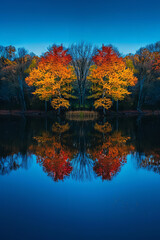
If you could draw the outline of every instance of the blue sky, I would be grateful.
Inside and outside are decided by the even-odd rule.
[[[112,44],[119,48],[120,52],[125,54],[130,52],[134,53],[139,48],[146,45],[160,40],[160,16],[159,12],[160,6],[160,1],[156,0],[149,1],[141,0],[128,1],[122,0],[114,0],[110,1],[106,0],[83,0],[79,1],[67,0],[63,0],[59,1],[51,0],[40,1],[36,0],[29,0],[24,2],[19,0],[2,0],[0,7],[0,45],[14,45],[17,47],[24,47],[38,54],[46,51],[48,46],[54,43],[58,44],[62,43],[66,46],[68,46],[72,43],[83,41],[89,42],[99,46],[102,44]]]

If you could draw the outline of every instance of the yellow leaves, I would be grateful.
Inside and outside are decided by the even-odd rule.
[[[60,55],[58,59],[56,56],[49,53],[45,57],[41,58],[41,60],[38,64],[37,68],[33,68],[30,72],[30,76],[26,78],[26,82],[29,86],[33,86],[37,89],[32,93],[38,96],[41,100],[46,100],[47,102],[50,98],[52,100],[51,102],[52,106],[54,109],[58,109],[59,107],[63,107],[68,108],[69,106],[69,101],[65,99],[65,98],[69,99],[71,96],[72,86],[71,84],[75,77],[74,71],[72,66],[64,64]],[[49,60],[48,58],[49,55]]]
[[[112,106],[112,102],[111,99],[118,100],[122,100],[124,99],[126,95],[130,94],[131,93],[127,90],[129,86],[133,86],[136,84],[137,78],[135,77],[133,73],[133,69],[129,68],[126,68],[126,65],[122,58],[113,58],[109,62],[96,66],[95,65],[90,68],[90,76],[87,78],[92,82],[92,86],[91,88],[93,93],[94,94],[90,97],[99,98],[97,101],[96,99],[94,104],[95,108],[102,107],[106,109],[110,108]]]
[[[96,100],[94,104],[95,108],[101,107],[101,106],[105,108],[105,109],[109,109],[112,105],[112,101],[108,98],[105,97],[101,98],[97,100]]]
[[[58,98],[54,98],[51,102],[52,107],[57,110],[58,108],[63,107],[67,108],[68,109],[70,105],[68,100],[67,100],[63,98],[57,97]]]
[[[63,125],[60,125],[57,121],[56,123],[52,125],[52,131],[56,133],[61,133],[65,132],[69,130],[69,124],[67,123]]]
[[[24,72],[29,74],[32,70],[34,68],[38,65],[37,64],[39,57],[38,58],[37,56],[33,58],[31,64],[30,65]]]
[[[7,58],[5,58],[4,61],[4,65],[10,66],[15,65],[16,65],[16,62],[14,61],[12,61]]]
[[[101,125],[96,123],[94,127],[95,129],[96,130],[102,133],[108,133],[112,131],[112,128],[110,123],[106,122],[105,124]]]

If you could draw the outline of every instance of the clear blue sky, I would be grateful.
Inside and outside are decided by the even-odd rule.
[[[98,45],[103,44],[112,44],[119,48],[120,52],[125,54],[130,52],[134,53],[137,49],[150,43],[153,43],[160,40],[160,15],[159,11],[160,7],[160,0],[154,0],[150,1],[144,0],[134,0],[130,1],[122,0],[78,0],[60,0],[62,1],[48,0],[43,1],[39,0],[29,0],[25,1],[19,0],[2,0],[0,6],[0,45],[14,45],[17,47],[24,47],[33,52],[40,54],[46,50],[48,46],[54,43],[58,44],[62,43],[68,47],[71,43],[79,42],[83,40]]]

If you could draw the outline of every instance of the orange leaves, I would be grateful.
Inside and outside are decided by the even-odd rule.
[[[44,65],[47,61],[50,64],[57,63],[62,64],[60,65],[66,66],[70,63],[72,59],[71,55],[67,54],[67,51],[69,50],[63,50],[63,46],[62,45],[59,47],[55,46],[51,47],[51,49],[49,51],[45,53],[44,57],[42,57],[42,60],[41,60]]]
[[[138,78],[134,77],[133,72],[130,68],[126,68],[126,65],[122,58],[117,55],[113,50],[111,47],[108,47],[102,46],[102,50],[99,50],[97,55],[93,56],[93,60],[96,65],[91,67],[90,70],[90,75],[88,78],[92,83],[92,87],[93,97],[96,98],[94,105],[96,108],[101,106],[107,109],[111,107],[112,103],[111,99],[118,100],[123,100],[126,95],[130,94],[128,90],[129,85],[130,86],[134,86],[136,83],[137,79]]]
[[[157,71],[160,71],[160,54],[159,54],[157,55],[156,55],[155,59],[155,63],[153,65],[153,69]]]
[[[111,124],[107,122],[105,124],[101,125],[100,125],[96,123],[94,127],[95,129],[96,130],[102,133],[106,133],[104,134],[111,132],[112,130]]]
[[[36,89],[33,94],[37,95],[41,100],[46,100],[47,102],[50,98],[51,100],[52,108],[57,109],[61,107],[65,107],[68,108],[70,104],[68,98],[72,97],[71,96],[72,87],[71,84],[74,79],[74,73],[73,68],[68,64],[70,63],[72,58],[68,53],[67,55],[67,50],[63,50],[63,46],[57,47],[58,46],[54,46],[42,57],[41,57],[40,61],[38,64],[37,68],[33,68],[28,78],[26,78],[26,81],[29,86],[35,86]]]
[[[57,110],[58,108],[63,107],[67,108],[68,110],[69,105],[70,107],[69,101],[63,98],[57,97],[58,98],[54,98],[51,102],[52,107]]]
[[[69,130],[69,124],[67,123],[64,125],[60,125],[60,124],[56,122],[56,123],[52,125],[52,131],[55,133],[59,133],[60,134],[64,132]]]
[[[37,142],[36,146],[32,145],[29,150],[36,155],[37,161],[39,164],[43,166],[43,170],[48,174],[48,176],[52,177],[54,181],[57,181],[62,180],[71,173],[72,169],[72,165],[71,167],[69,161],[72,157],[72,153],[66,147],[61,144],[60,135],[69,129],[69,125],[68,124],[62,125],[61,125],[57,123],[53,124],[52,129],[56,135],[52,136],[51,134],[45,132],[40,136],[34,138]]]
[[[109,109],[112,105],[112,101],[108,98],[104,97],[102,98],[101,98],[95,101],[94,105],[96,109],[97,108],[100,107],[104,107],[105,109]]]
[[[131,145],[127,145],[127,141],[131,138],[123,136],[122,136],[121,132],[117,131],[111,134],[110,133],[112,130],[111,125],[107,122],[103,125],[95,124],[95,129],[100,132],[103,133],[103,144],[90,152],[93,158],[96,162],[94,168],[93,168],[97,175],[97,176],[101,176],[103,180],[108,179],[106,180],[111,180],[113,176],[119,172],[123,164],[126,163],[126,157],[130,152],[134,150],[134,147]]]
[[[93,58],[94,63],[98,66],[104,65],[108,65],[108,63],[112,63],[110,62],[114,60],[115,62],[118,58],[117,54],[115,53],[111,47],[108,47],[103,45],[102,48],[102,50],[98,50],[98,54],[96,54]]]

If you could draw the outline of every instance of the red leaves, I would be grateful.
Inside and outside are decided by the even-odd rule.
[[[44,63],[49,62],[49,63],[53,62],[63,64],[61,65],[66,66],[71,62],[72,58],[70,54],[67,54],[68,50],[64,50],[62,45],[58,47],[56,46],[52,46],[50,50],[49,51],[45,53],[44,57],[42,57],[41,62]]]
[[[120,59],[117,55],[112,48],[113,47],[108,47],[103,45],[102,48],[102,50],[98,50],[98,54],[96,54],[93,58],[94,63],[98,66],[102,65],[103,64],[107,64],[114,60],[114,61],[118,61],[118,59]]]
[[[155,63],[153,65],[153,69],[157,71],[160,71],[160,55],[157,55],[155,58]]]

